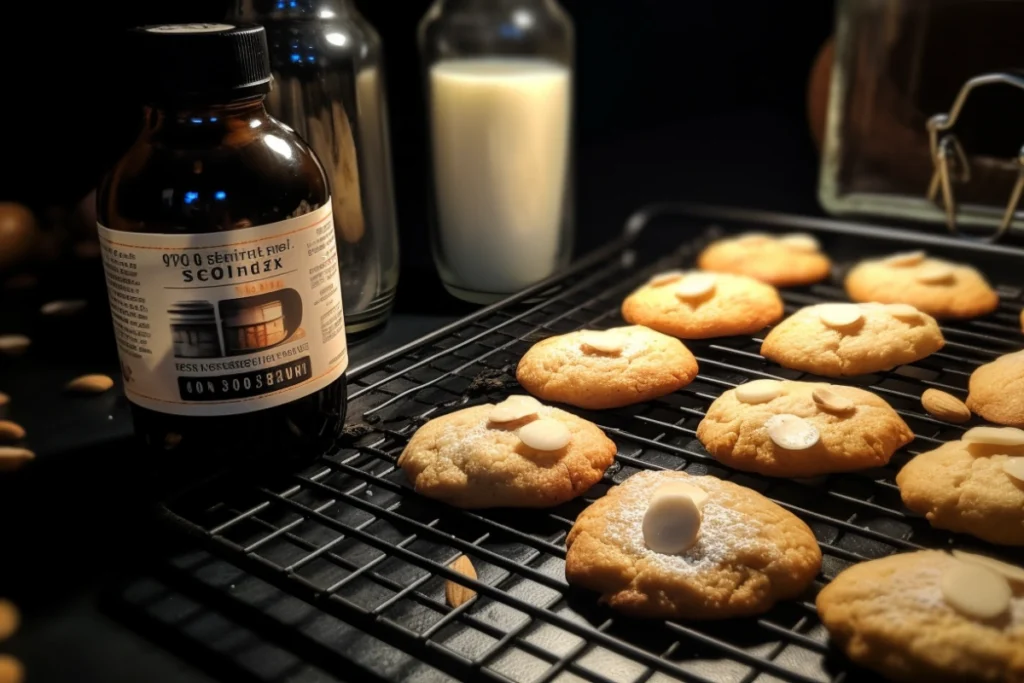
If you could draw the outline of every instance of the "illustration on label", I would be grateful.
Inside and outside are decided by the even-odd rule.
[[[227,415],[254,411],[286,403],[325,387],[342,375],[348,364],[338,262],[330,201],[321,208],[301,217],[267,225],[221,233],[178,235],[121,232],[99,226],[107,285],[127,397],[135,404],[165,413],[185,415]]]

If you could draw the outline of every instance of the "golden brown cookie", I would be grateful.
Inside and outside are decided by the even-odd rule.
[[[979,681],[1005,683],[1024,681],[1024,582],[1009,579],[995,570],[978,569],[979,565],[943,552],[927,550],[890,556],[850,566],[823,588],[816,598],[817,610],[832,639],[854,662],[877,672],[894,681],[932,683]],[[998,609],[1005,598],[1005,609],[995,617],[984,618]]]
[[[989,363],[981,366],[974,371],[970,377],[967,404],[972,411],[991,422],[1012,426],[1024,427],[1024,350],[1004,355]]]
[[[874,394],[858,388],[820,383],[766,380],[756,380],[725,392],[713,402],[697,430],[697,437],[711,455],[724,464],[740,470],[781,477],[804,477],[883,466],[888,463],[894,452],[914,439],[912,431],[887,402]]]
[[[689,384],[698,373],[697,362],[691,352],[677,339],[642,326],[627,326],[602,331],[584,330],[549,338],[539,342],[527,351],[519,362],[516,377],[524,389],[543,400],[560,402],[590,409],[606,409],[644,402],[673,392]]]
[[[785,367],[830,377],[859,375],[886,370],[919,360],[941,349],[946,344],[935,319],[905,304],[820,304],[802,308],[771,330],[762,344],[761,354]]]
[[[544,406],[531,397],[518,396],[496,405],[488,404],[468,408],[431,420],[417,430],[397,461],[419,494],[463,508],[520,507],[549,507],[571,500],[599,481],[614,459],[617,447],[596,425],[559,409]]]
[[[812,235],[801,233],[775,236],[764,233],[747,233],[714,241],[703,250],[698,259],[698,265],[702,270],[746,275],[766,283],[781,287],[813,284],[828,277],[831,266],[828,256],[820,252],[820,244]]]
[[[709,476],[694,477],[681,472],[639,472],[616,487],[580,514],[567,538],[566,577],[571,584],[601,593],[601,599],[616,610],[635,617],[701,619],[721,619],[761,614],[778,601],[793,598],[804,592],[820,570],[821,553],[813,534],[804,522],[753,490]],[[706,492],[696,544],[677,554],[654,553],[645,540],[644,525],[651,501],[663,486],[677,482],[687,483]]]
[[[904,504],[913,511],[924,514],[933,527],[973,535],[989,542],[1007,545],[1024,545],[1024,482],[1021,471],[1024,466],[1024,429],[981,427],[968,430],[962,440],[949,442],[933,450],[920,454],[903,467],[896,478]]]
[[[995,311],[1000,299],[980,272],[971,266],[927,257],[924,252],[918,251],[891,255],[885,258],[862,261],[849,272],[845,281],[846,291],[852,300],[860,302],[902,303],[911,304],[922,311],[939,318],[971,318]]]
[[[622,315],[628,322],[649,327],[663,333],[685,339],[701,339],[754,333],[781,319],[784,311],[782,302],[775,288],[747,276],[689,271],[673,271],[658,275],[628,296],[622,306]]]

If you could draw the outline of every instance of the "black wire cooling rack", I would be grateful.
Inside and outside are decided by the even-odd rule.
[[[902,506],[893,476],[911,456],[957,437],[966,426],[947,425],[921,411],[921,391],[933,386],[964,397],[968,376],[976,366],[1024,345],[1018,318],[1022,303],[1023,252],[896,230],[739,210],[662,206],[637,215],[621,239],[554,280],[497,305],[350,373],[350,425],[343,445],[302,472],[260,480],[222,479],[201,486],[166,503],[172,524],[200,543],[198,549],[177,555],[157,575],[127,589],[123,599],[159,625],[159,632],[242,667],[230,671],[240,680],[457,680],[640,683],[680,679],[699,682],[836,681],[870,678],[832,650],[813,605],[815,592],[849,564],[921,547],[974,549],[1020,563],[1022,554],[936,530]],[[756,378],[815,379],[768,362],[757,353],[763,335],[688,342],[700,362],[700,375],[688,388],[649,403],[611,411],[570,410],[600,425],[619,447],[616,463],[585,497],[547,511],[462,511],[416,496],[395,463],[415,428],[437,415],[520,391],[513,378],[517,360],[536,340],[581,328],[604,328],[622,324],[618,308],[626,294],[660,269],[690,265],[701,246],[718,235],[751,230],[814,232],[837,263],[831,282],[783,291],[787,312],[817,302],[842,299],[841,274],[859,258],[913,248],[979,265],[998,286],[1002,299],[999,311],[982,319],[943,325],[947,345],[940,353],[892,371],[840,380],[870,389],[892,403],[918,436],[884,468],[805,480],[774,479],[731,471],[710,458],[694,435],[707,406],[723,391]],[[643,469],[682,470],[726,478],[759,491],[809,523],[825,557],[814,590],[757,618],[721,622],[631,621],[598,604],[594,594],[567,586],[564,575],[564,540],[578,513],[616,484]],[[445,582],[451,580],[476,590],[475,598],[453,610],[445,602]],[[472,581],[448,568],[461,554],[470,557],[479,577]]]

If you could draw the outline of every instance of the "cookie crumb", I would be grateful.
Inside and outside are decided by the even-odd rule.
[[[515,378],[510,373],[511,369],[510,365],[500,369],[487,369],[478,374],[472,381],[465,391],[468,396],[476,396],[487,393],[503,390],[516,384]]]
[[[341,438],[343,441],[350,442],[354,441],[375,431],[374,427],[364,423],[355,423],[353,424],[349,424],[344,427],[341,434]]]

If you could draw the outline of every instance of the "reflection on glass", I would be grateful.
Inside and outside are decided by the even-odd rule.
[[[267,134],[264,139],[268,147],[269,147],[276,153],[286,158],[291,158],[292,154],[292,150],[284,140],[277,136]]]
[[[332,184],[333,210],[338,243],[347,332],[356,333],[384,323],[390,311],[398,278],[398,245],[379,37],[348,0],[307,0],[280,7],[280,0],[239,0],[230,18],[235,21],[261,23],[267,28],[275,85],[267,100],[268,109],[302,136],[319,157]]]

